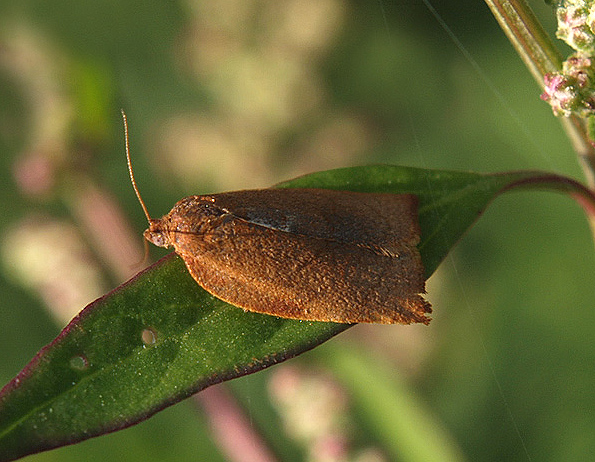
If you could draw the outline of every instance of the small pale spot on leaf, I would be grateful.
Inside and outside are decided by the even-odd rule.
[[[76,355],[71,358],[69,362],[70,367],[75,370],[81,371],[85,370],[89,367],[89,363],[86,357],[82,355]]]
[[[157,332],[152,328],[147,328],[142,331],[141,337],[144,344],[144,346],[150,346],[155,344],[157,340]]]

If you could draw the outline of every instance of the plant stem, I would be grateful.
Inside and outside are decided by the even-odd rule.
[[[484,0],[494,15],[507,36],[541,88],[543,88],[543,76],[547,73],[561,71],[562,57],[528,5],[525,0]],[[584,120],[574,116],[567,118],[561,117],[560,120],[578,156],[590,189],[595,189],[595,148],[591,143],[588,136]]]
[[[571,117],[561,117],[560,121],[563,127],[571,141],[574,149],[578,157],[587,181],[588,186],[595,191],[595,152],[594,147],[588,136],[584,120],[572,115]]]
[[[560,70],[563,58],[529,7],[524,0],[485,0],[503,30],[525,63],[540,86],[543,86],[543,74]]]

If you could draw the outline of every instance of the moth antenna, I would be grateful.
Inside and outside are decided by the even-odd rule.
[[[121,112],[123,120],[125,137],[125,148],[128,168],[131,181],[133,188],[141,206],[146,217],[149,223],[151,222],[151,218],[149,214],[146,206],[141,196],[139,191],[134,177],[133,172],[131,161],[129,145],[129,135],[128,128],[127,117],[123,109],[121,109]]]

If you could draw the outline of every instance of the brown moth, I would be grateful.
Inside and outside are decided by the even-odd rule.
[[[420,240],[416,196],[405,194],[362,193],[319,189],[278,189],[248,190],[201,196],[191,196],[178,201],[168,214],[159,219],[151,219],[134,182],[127,146],[128,165],[133,186],[149,222],[149,228],[143,234],[147,240],[160,247],[173,247],[199,285],[216,297],[246,310],[285,318],[343,323],[429,323],[430,304],[421,296],[425,291],[424,270],[417,247]]]

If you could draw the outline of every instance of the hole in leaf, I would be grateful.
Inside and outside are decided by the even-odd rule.
[[[141,337],[144,344],[146,346],[154,345],[156,343],[157,339],[157,332],[152,328],[147,328],[142,331]]]

